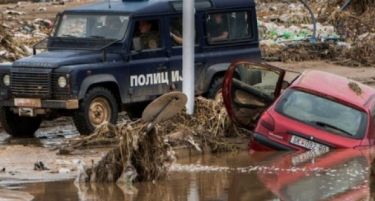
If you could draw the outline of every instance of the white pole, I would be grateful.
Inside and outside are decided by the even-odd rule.
[[[187,97],[187,105],[186,103],[187,114],[193,115],[194,111],[194,97],[195,99],[194,90],[195,90],[194,83],[195,79],[194,56],[194,52],[195,30],[195,17],[194,0],[183,0],[183,68],[182,72],[183,76],[183,93],[185,93]]]

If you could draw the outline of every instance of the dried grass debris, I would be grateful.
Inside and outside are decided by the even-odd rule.
[[[195,112],[193,116],[188,115],[184,112],[178,113],[175,117],[156,124],[155,128],[148,132],[148,124],[141,121],[126,121],[121,123],[116,126],[109,124],[104,124],[98,128],[92,135],[70,140],[66,145],[76,148],[82,148],[96,146],[101,143],[111,142],[115,147],[97,164],[92,164],[85,172],[85,177],[80,177],[80,182],[120,182],[131,183],[131,181],[127,181],[129,177],[123,175],[132,175],[137,181],[156,180],[164,177],[169,167],[175,159],[174,152],[171,146],[185,145],[204,152],[211,152],[215,153],[220,152],[234,151],[240,149],[237,145],[227,140],[227,136],[235,136],[248,134],[246,132],[238,128],[231,123],[223,105],[222,101],[214,101],[199,97],[195,101],[196,105]],[[134,169],[137,176],[129,173],[128,169]]]

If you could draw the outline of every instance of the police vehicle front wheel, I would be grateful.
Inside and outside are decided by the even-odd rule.
[[[96,87],[91,89],[80,102],[80,108],[74,112],[73,116],[73,120],[78,131],[83,135],[88,135],[92,133],[96,128],[106,122],[114,124],[117,122],[118,114],[118,107],[117,102],[115,97],[111,91],[105,88],[101,87]]]
[[[35,132],[39,127],[42,121],[40,117],[29,117],[19,116],[19,115],[12,112],[9,107],[0,107],[0,121],[2,126],[7,133],[14,137],[33,137],[33,136]]]

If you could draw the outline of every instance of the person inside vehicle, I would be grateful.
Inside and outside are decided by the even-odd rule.
[[[181,35],[181,34],[175,32],[171,32],[170,35],[176,45],[182,45],[183,41],[183,39]]]
[[[171,29],[170,36],[172,40],[174,46],[181,46],[183,42],[182,33],[182,18],[174,18],[176,19],[172,19],[170,29]]]
[[[138,37],[140,41],[139,42],[142,50],[143,49],[153,49],[158,48],[160,44],[159,35],[157,31],[154,29],[158,27],[153,27],[153,23],[149,21],[145,20],[141,20],[143,21],[139,21],[138,26],[138,32],[136,35],[136,37]]]
[[[219,14],[215,14],[211,16],[210,22],[208,28],[208,40],[211,44],[212,43],[220,41],[227,40],[229,35],[228,28],[228,24],[226,18],[222,16],[224,15]]]

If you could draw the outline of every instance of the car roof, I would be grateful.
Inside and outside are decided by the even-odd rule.
[[[105,0],[105,1],[89,4],[69,9],[64,12],[102,12],[115,12],[128,13],[134,15],[147,15],[157,13],[176,13],[176,11],[171,4],[174,2],[183,2],[180,0],[124,0],[126,1],[118,0],[117,1],[111,0],[109,5],[109,1]],[[205,10],[210,10],[230,8],[244,8],[252,6],[253,8],[255,5],[254,0],[202,0],[195,2],[201,2],[205,1],[207,2],[211,2],[212,7],[208,9],[206,7]],[[195,9],[199,10],[199,7]]]
[[[374,98],[375,93],[375,89],[368,86],[352,80],[345,77],[339,76],[331,73],[314,70],[308,70],[303,72],[299,78],[290,86],[293,88],[299,88],[314,92],[334,98],[335,98],[363,109],[370,109],[367,103],[368,103],[370,99]]]

